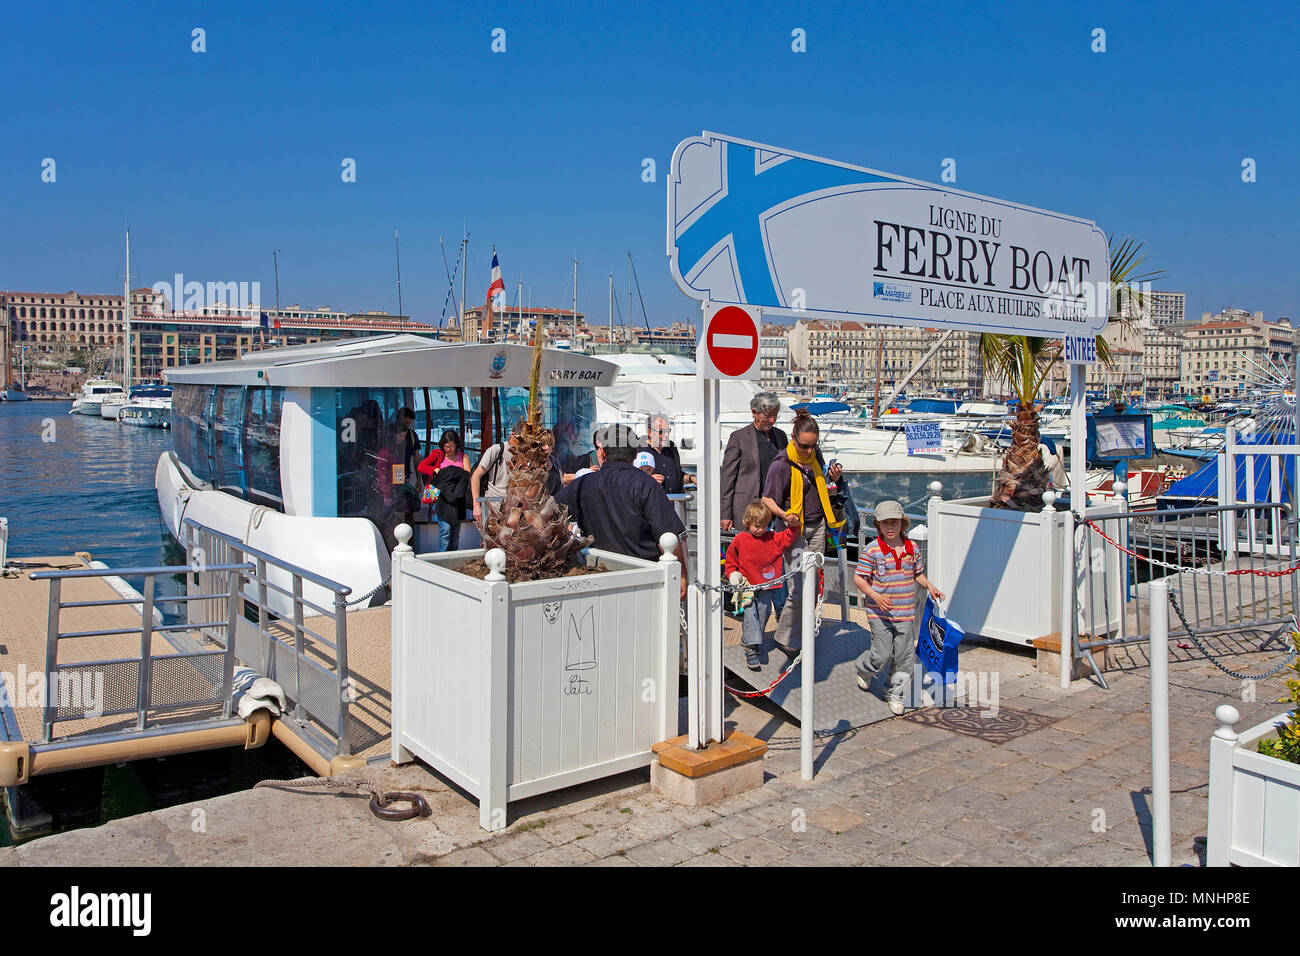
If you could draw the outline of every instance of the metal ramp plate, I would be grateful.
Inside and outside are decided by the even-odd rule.
[[[826,612],[815,648],[815,688],[813,704],[813,723],[815,731],[842,731],[894,717],[884,699],[884,679],[879,677],[868,693],[858,688],[854,662],[870,645],[871,633],[868,628],[834,619]],[[749,691],[767,687],[788,663],[788,658],[773,642],[773,630],[769,628],[761,648],[763,668],[752,672],[745,662],[743,646],[724,641],[722,659],[728,686]],[[768,696],[771,701],[786,712],[797,722],[800,718],[802,703],[802,661]],[[728,628],[727,639],[739,641],[739,628]],[[830,601],[825,610],[831,611]]]

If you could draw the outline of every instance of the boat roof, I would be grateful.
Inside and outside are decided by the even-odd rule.
[[[409,333],[354,338],[250,352],[238,359],[167,369],[165,375],[170,384],[267,385],[290,387],[501,387],[529,385],[532,346],[443,342]],[[618,373],[617,364],[566,350],[544,349],[541,384],[548,386],[602,386],[612,384]]]

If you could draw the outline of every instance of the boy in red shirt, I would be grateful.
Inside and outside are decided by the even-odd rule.
[[[798,521],[779,533],[769,529],[773,515],[761,499],[749,505],[743,514],[743,524],[747,530],[737,535],[726,552],[724,573],[732,586],[769,584],[781,576],[784,552],[789,548],[799,533]],[[746,664],[755,672],[761,668],[760,651],[763,635],[773,604],[773,589],[769,587],[742,593],[741,600],[744,611],[742,626],[742,643],[745,649]]]

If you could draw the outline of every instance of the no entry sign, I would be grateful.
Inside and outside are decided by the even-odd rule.
[[[759,340],[761,317],[757,308],[707,303],[704,311],[703,334],[697,346],[697,364],[700,374],[707,378],[759,379],[761,370],[759,358]]]

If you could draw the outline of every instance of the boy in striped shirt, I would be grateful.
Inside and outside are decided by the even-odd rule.
[[[856,662],[858,687],[867,692],[872,680],[892,661],[893,667],[887,698],[891,712],[898,716],[904,712],[903,691],[912,677],[915,655],[915,633],[917,586],[925,587],[935,601],[943,600],[944,595],[925,577],[923,558],[906,534],[909,522],[899,501],[880,502],[875,509],[874,522],[878,535],[861,556],[855,570],[855,584],[864,596],[872,634],[871,646]]]

